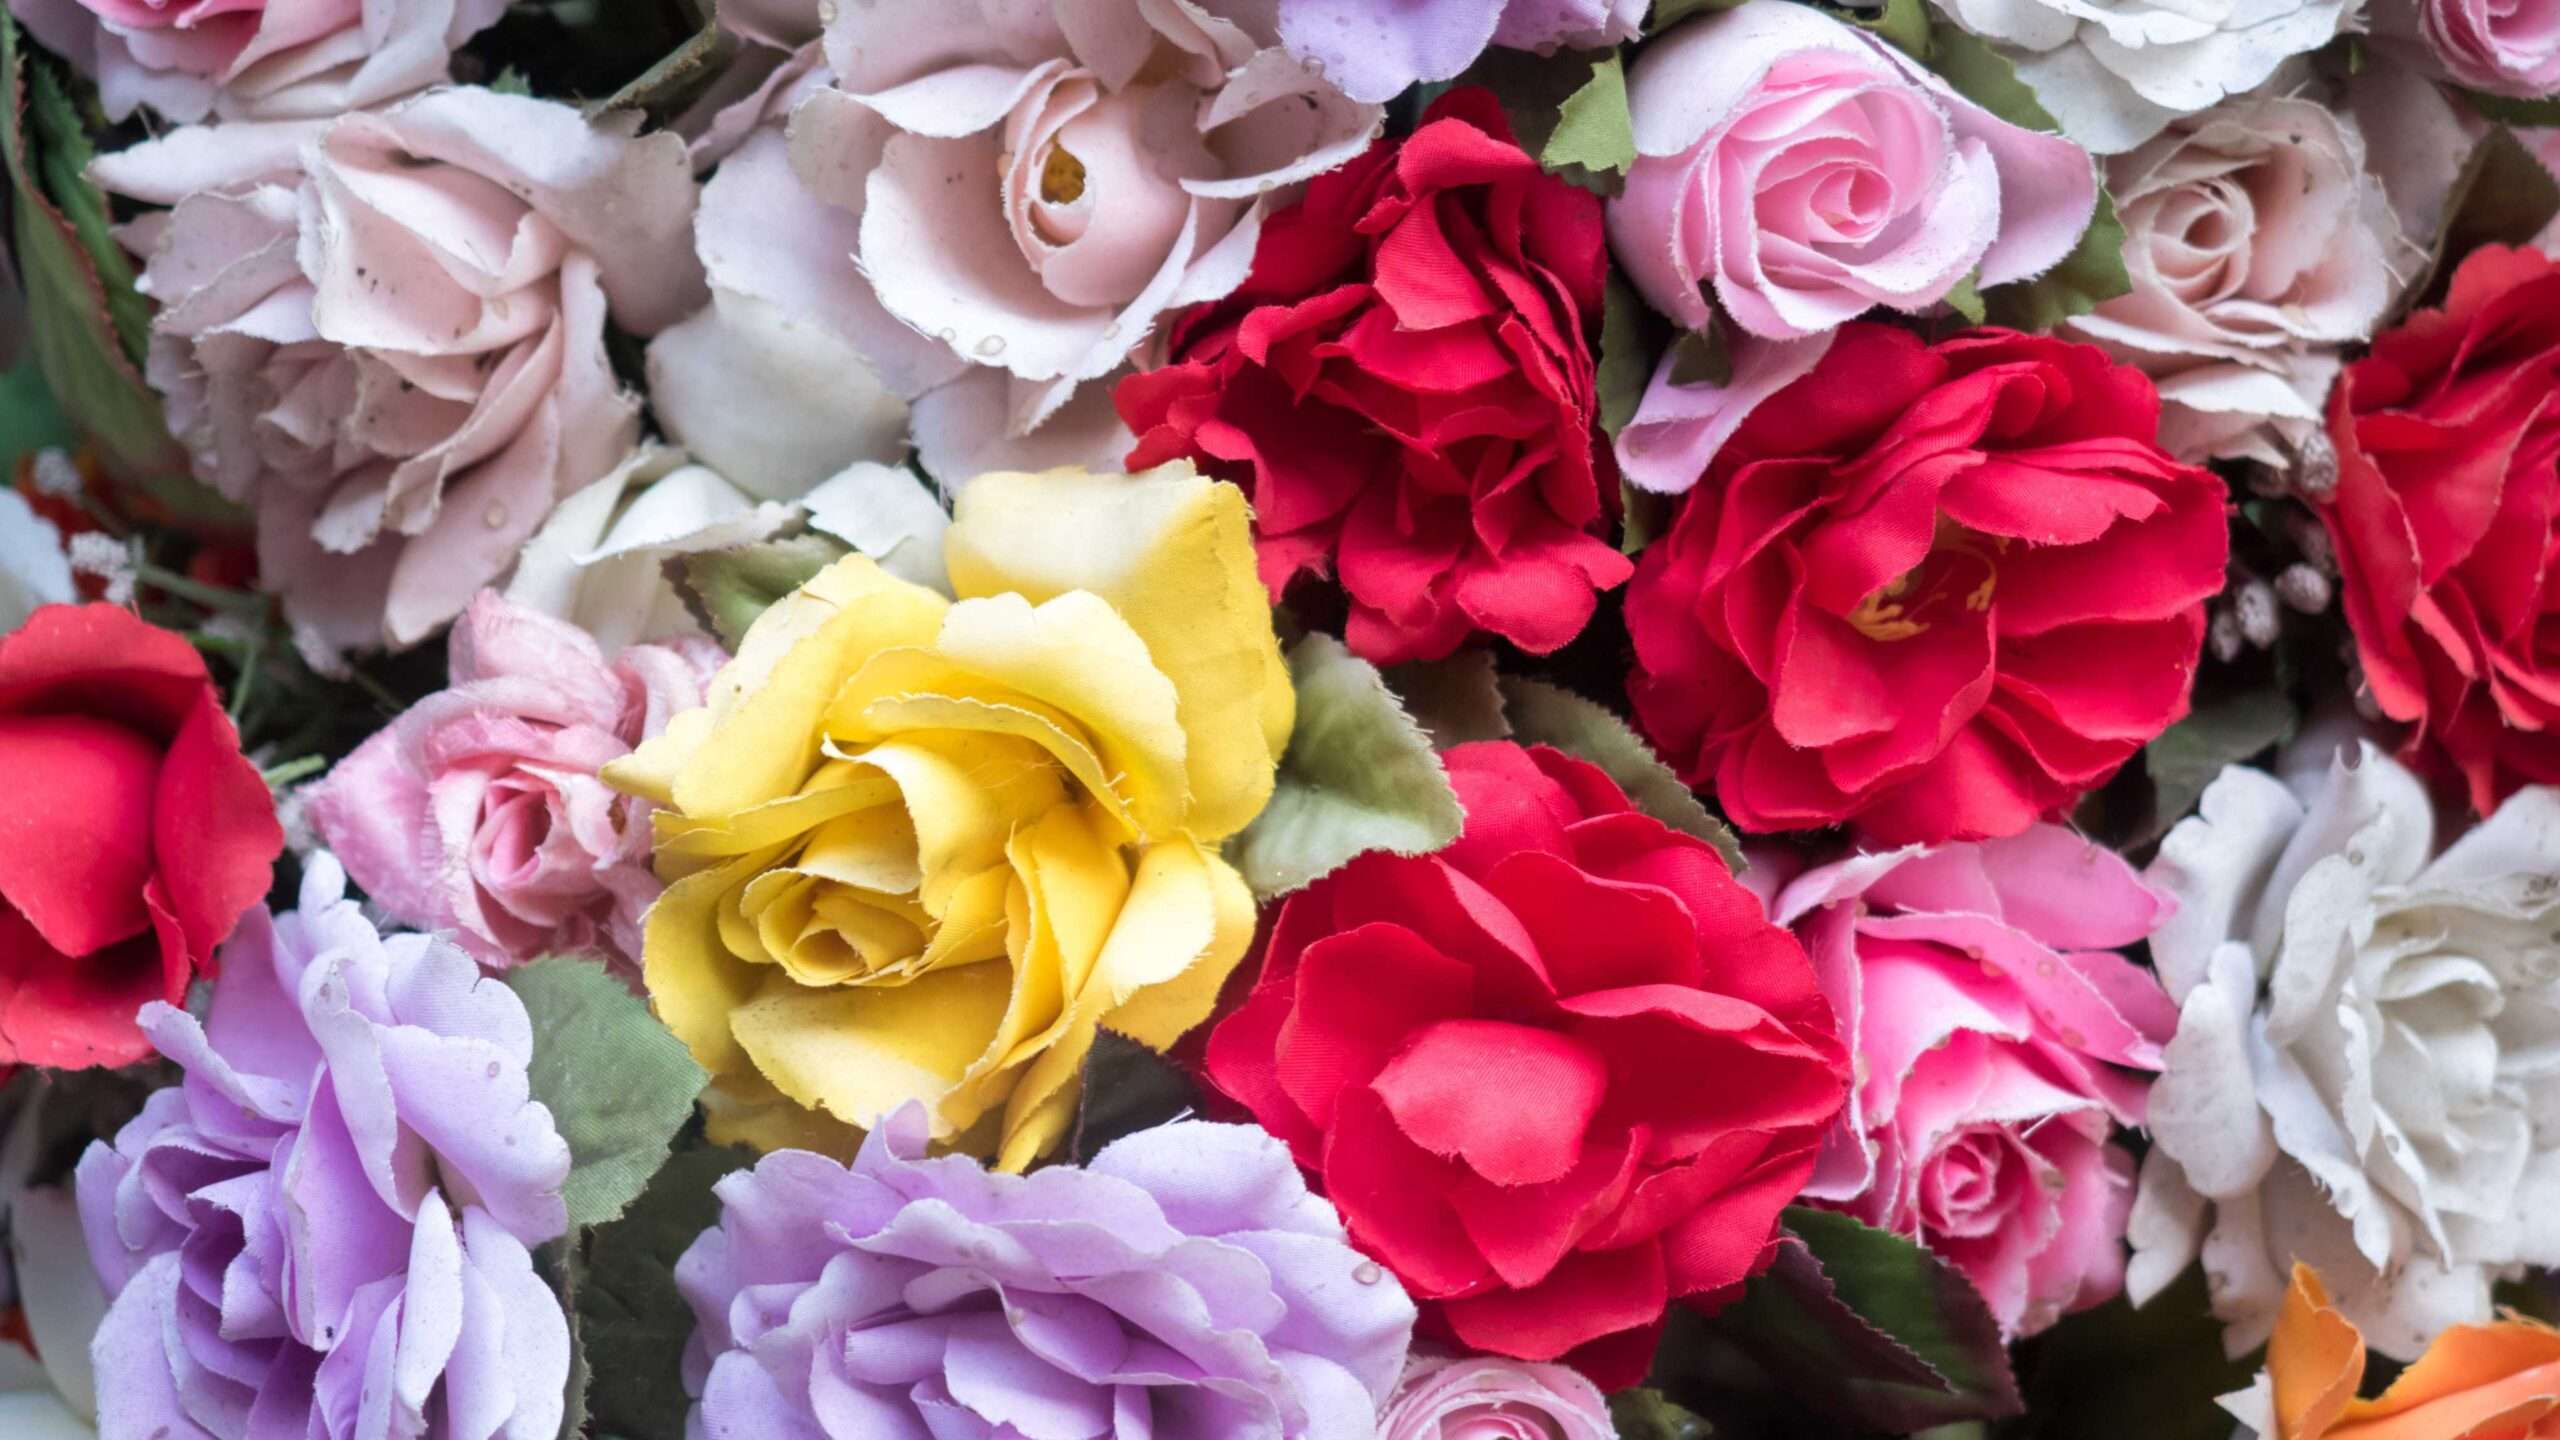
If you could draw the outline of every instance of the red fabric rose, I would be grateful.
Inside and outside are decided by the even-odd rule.
[[[2013,835],[2097,784],[2186,711],[2206,623],[2204,602],[2222,587],[2228,546],[2224,486],[2209,472],[2175,462],[2154,444],[2160,403],[2149,379],[2088,345],[1986,328],[1930,345],[1903,329],[1851,322],[1813,371],[1755,409],[1686,497],[1668,534],[1645,550],[1626,607],[1638,662],[1629,689],[1643,727],[1696,787],[1712,786],[1730,817],[1753,831],[1803,829],[1850,821],[1888,844]]]
[[[2526,783],[2560,783],[2560,263],[2535,250],[2489,247],[2473,252],[2454,274],[2443,309],[2417,311],[2345,371],[2331,398],[2330,431],[2340,464],[2335,495],[2321,510],[2341,566],[2345,607],[2372,694],[2385,714],[2411,725],[2408,756],[2422,768],[2459,775],[2473,807],[2484,815]]]
[[[1442,1329],[1472,1349],[1536,1360],[1567,1357],[1608,1389],[1640,1377],[1670,1302],[1727,1290],[1766,1263],[1780,1210],[1799,1192],[1846,1091],[1844,1048],[1807,956],[1706,845],[1642,815],[1599,769],[1552,750],[1484,742],[1455,748],[1444,758],[1469,819],[1457,843],[1428,857],[1366,856],[1285,901],[1257,985],[1208,1041],[1207,1074],[1283,1141],[1339,1208],[1355,1244],[1393,1269]]]
[[[45,606],[0,642],[0,773],[9,779],[0,803],[0,1065],[17,1062],[63,1067],[128,1064],[151,1051],[134,1018],[146,1001],[183,1002],[192,973],[211,969],[214,948],[267,892],[284,842],[267,786],[246,758],[201,658],[186,640],[110,605]]]
[[[1311,182],[1303,202],[1265,224],[1249,278],[1228,298],[1187,311],[1169,328],[1169,366],[1123,380],[1114,401],[1138,440],[1127,461],[1133,471],[1183,457],[1246,488],[1254,500],[1261,574],[1276,598],[1298,573],[1336,573],[1351,602],[1347,643],[1380,664],[1447,655],[1479,628],[1541,654],[1568,643],[1632,566],[1602,538],[1618,496],[1614,459],[1596,439],[1595,363],[1588,337],[1599,320],[1607,261],[1598,198],[1546,174],[1518,145],[1490,92],[1471,88],[1443,95],[1417,130]]]

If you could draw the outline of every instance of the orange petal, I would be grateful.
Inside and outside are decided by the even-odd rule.
[[[2331,1306],[2317,1274],[2306,1265],[2296,1263],[2291,1286],[2277,1320],[2268,1353],[2268,1369],[2274,1392],[2277,1440],[2328,1440],[2338,1419],[2354,1399],[2365,1368],[2365,1346],[2358,1330]]]

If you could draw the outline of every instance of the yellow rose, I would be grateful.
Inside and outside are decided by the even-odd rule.
[[[1103,1025],[1161,1049],[1204,1020],[1254,931],[1252,896],[1217,848],[1263,808],[1294,718],[1294,701],[1254,562],[1243,495],[1177,464],[1136,476],[990,474],[965,489],[945,546],[956,602],[848,556],[769,609],[751,628],[701,708],[681,715],[606,778],[656,803],[657,866],[670,887],[647,916],[644,978],[658,1013],[716,1078],[708,1104],[716,1135],[764,1145],[840,1141],[911,1098],[931,1107],[938,1137],[1019,1170],[1056,1145],[1076,1109],[1081,1065]]]

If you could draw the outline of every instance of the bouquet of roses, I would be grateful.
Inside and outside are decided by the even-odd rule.
[[[0,360],[0,1435],[12,1440],[2225,1440],[2508,1440],[2559,1435],[2560,836],[2560,11],[2552,0],[329,0],[0,0],[0,129],[11,267]]]

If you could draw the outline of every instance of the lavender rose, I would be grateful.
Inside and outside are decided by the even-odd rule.
[[[2123,251],[2134,288],[2070,324],[2154,378],[2164,404],[2161,444],[2183,460],[2247,458],[2282,467],[2320,425],[2342,346],[2367,339],[2396,289],[2394,272],[2413,260],[2381,183],[2368,168],[2364,138],[2352,118],[2307,99],[2252,97],[2172,122],[2161,134],[2109,162],[2109,187],[2128,237]]]
[[[1279,0],[1278,23],[1281,41],[1292,52],[1317,64],[1354,100],[1387,101],[1416,82],[1454,78],[1491,45],[1550,54],[1561,48],[1609,48],[1638,36],[1651,0],[1410,0],[1389,5],[1370,0]]]
[[[175,209],[136,220],[121,236],[147,262],[140,288],[160,302],[147,369],[201,478],[255,512],[263,582],[279,591],[305,650],[317,653],[422,640],[510,567],[518,549],[560,499],[611,472],[636,442],[638,401],[618,388],[603,347],[607,314],[626,331],[650,334],[702,302],[701,273],[688,239],[695,193],[682,141],[669,134],[633,139],[631,120],[590,125],[572,106],[458,87],[323,123],[188,128],[98,160],[92,171],[110,192]]]
[[[570,1153],[545,1106],[528,1098],[531,1022],[518,999],[453,946],[419,935],[382,936],[343,893],[344,875],[325,853],[311,859],[296,913],[253,911],[221,953],[223,973],[204,1021],[157,1001],[142,1010],[141,1028],[186,1077],[154,1095],[111,1145],[93,1144],[76,1172],[77,1199],[92,1261],[113,1300],[93,1345],[101,1434],[181,1440],[341,1440],[389,1434],[429,1440],[549,1440],[560,1428],[569,1364],[568,1326],[552,1290],[534,1274],[529,1249],[563,1233]]]
[[[926,1160],[927,1116],[910,1103],[873,1130],[851,1167],[806,1152],[782,1150],[720,1183],[723,1217],[680,1260],[676,1277],[699,1322],[686,1356],[685,1382],[700,1399],[694,1434],[866,1440],[882,1436],[1073,1435],[1105,1440],[1367,1440],[1404,1362],[1415,1309],[1393,1277],[1351,1249],[1332,1206],[1308,1192],[1283,1146],[1256,1128],[1188,1121],[1137,1133],[1106,1148],[1081,1169],[1057,1166],[1022,1176],[990,1174],[965,1156]]]
[[[8,7],[41,42],[94,77],[106,114],[119,121],[146,104],[174,122],[191,123],[212,114],[226,119],[293,119],[323,117],[379,105],[446,80],[453,50],[504,15],[505,0],[123,0],[8,0]]]

